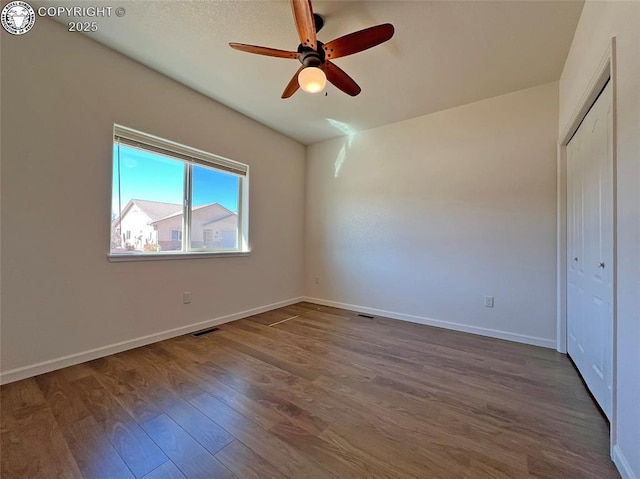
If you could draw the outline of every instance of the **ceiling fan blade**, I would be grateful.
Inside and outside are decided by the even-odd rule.
[[[304,46],[312,48],[314,51],[317,48],[315,22],[311,2],[311,0],[291,0],[291,4],[300,42]]]
[[[287,85],[282,93],[281,98],[284,99],[291,97],[299,88],[298,76],[301,71],[305,68],[303,64],[296,72]]]
[[[325,57],[329,59],[333,59],[353,54],[368,49],[384,42],[392,38],[394,31],[394,26],[388,23],[371,27],[343,36],[324,44]]]
[[[285,58],[298,59],[300,54],[296,52],[280,50],[266,47],[250,45],[231,42],[233,43],[228,43],[230,47],[240,51],[274,57]]]
[[[361,89],[357,83],[345,72],[335,64],[327,60],[326,62],[319,67],[325,72],[328,81],[345,93],[351,96],[357,96],[361,91]]]

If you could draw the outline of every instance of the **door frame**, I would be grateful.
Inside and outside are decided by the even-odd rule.
[[[612,91],[612,195],[613,221],[612,244],[613,251],[612,278],[612,314],[613,318],[612,343],[612,395],[610,433],[610,453],[613,457],[613,448],[616,444],[617,430],[617,305],[617,162],[617,88],[616,65],[616,38],[612,37],[573,113],[559,136],[557,148],[557,352],[567,354],[567,157],[567,146],[588,112],[595,102],[607,81],[611,81]]]

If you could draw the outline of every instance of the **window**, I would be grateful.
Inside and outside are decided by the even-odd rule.
[[[113,148],[113,175],[110,258],[119,258],[238,253],[248,253],[248,166],[243,164],[120,126],[115,124]],[[141,233],[131,235],[132,231]]]

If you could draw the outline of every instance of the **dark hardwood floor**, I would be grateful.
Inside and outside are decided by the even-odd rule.
[[[348,311],[302,303],[221,326],[218,331],[198,337],[187,335],[3,386],[1,390],[1,478],[241,478],[269,479],[274,478],[559,478],[602,479],[619,477],[609,457],[608,426],[590,398],[567,357],[545,349],[382,318],[368,319]],[[273,323],[294,316],[299,316],[271,327]]]

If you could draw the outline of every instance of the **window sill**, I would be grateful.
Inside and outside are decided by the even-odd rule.
[[[141,254],[137,253],[112,254],[108,254],[107,258],[109,262],[126,262],[145,261],[198,259],[205,258],[230,257],[241,257],[250,255],[250,251],[232,251],[228,252],[188,252],[166,253],[145,253]]]

